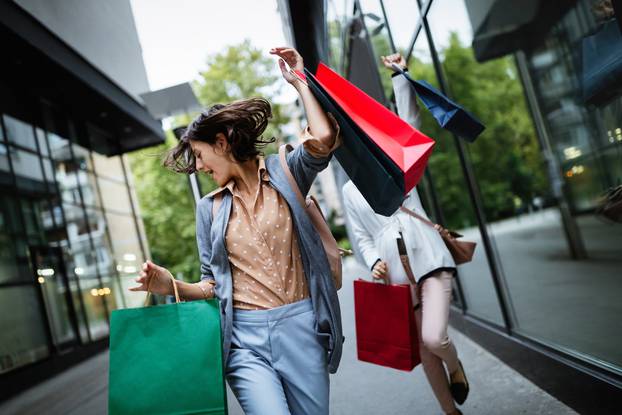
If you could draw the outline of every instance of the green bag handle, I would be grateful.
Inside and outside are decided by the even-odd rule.
[[[171,273],[171,279],[173,286],[176,303],[181,303],[177,287],[175,278],[174,278]],[[150,278],[147,288],[147,295],[145,300],[144,307],[150,306],[149,305],[150,300],[152,294],[150,290],[149,291],[150,285],[152,280]]]

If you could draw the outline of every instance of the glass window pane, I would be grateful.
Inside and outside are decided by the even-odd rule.
[[[101,203],[97,186],[96,179],[93,173],[82,171],[76,172],[80,186],[84,203],[87,206],[101,207]]]
[[[381,62],[380,57],[390,55],[392,51],[389,39],[387,27],[384,22],[381,8],[378,0],[367,0],[359,2],[363,13],[363,21],[367,29],[372,45],[374,62],[376,65],[380,74],[381,81],[385,96],[390,97],[392,93],[391,71],[387,70]]]
[[[122,307],[123,301],[119,296],[122,293],[118,293],[117,277],[112,277],[108,276],[106,277],[102,277],[102,290],[98,293],[105,299],[108,310],[115,310]]]
[[[83,307],[84,303],[82,293],[79,287],[79,281],[74,278],[69,278],[69,284],[72,297],[76,310],[78,323],[80,334],[81,341],[84,343],[89,343],[89,331],[87,325],[86,317],[86,313]],[[66,263],[70,263],[70,261],[67,261],[67,255],[65,255]]]
[[[31,183],[24,186],[34,187],[38,187],[42,185],[44,179],[38,155],[13,147],[9,147],[13,168],[18,180]]]
[[[70,151],[69,142],[66,138],[51,132],[48,132],[47,135],[49,143],[51,154],[51,158],[55,160],[60,162],[71,159],[71,155]]]
[[[42,312],[34,286],[24,286],[22,287],[8,287],[0,288],[0,330],[2,337],[0,344],[0,373],[7,372],[21,366],[43,359],[49,355],[47,340],[45,334],[45,323],[42,316]]]
[[[467,311],[471,314],[503,326],[501,310],[494,287],[492,276],[474,211],[468,191],[468,186],[460,162],[453,136],[440,128],[428,111],[421,111],[421,131],[436,140],[436,146],[429,160],[429,168],[446,225],[464,235],[465,240],[474,241],[478,244],[473,261],[458,267],[459,275],[465,299]],[[426,34],[422,31],[417,39],[409,66],[410,71],[416,79],[424,79],[438,87]],[[451,7],[456,7],[452,4],[447,5],[440,1],[434,3],[430,13],[444,13]],[[431,26],[432,35],[435,35],[437,29]],[[442,32],[448,29],[443,25]],[[441,49],[441,57],[445,51]]]
[[[126,215],[119,215],[106,211],[106,219],[110,232],[110,236],[116,264],[121,277],[120,281],[123,295],[125,299],[127,307],[139,307],[144,303],[145,299],[144,293],[136,293],[128,291],[128,288],[136,285],[134,280],[141,265],[144,261],[133,217]]]
[[[391,33],[397,49],[403,54],[410,45],[414,31],[420,18],[420,12],[417,4],[417,0],[383,0]]]
[[[91,161],[88,149],[77,144],[73,143],[72,145],[74,160],[79,169],[93,171],[93,168],[91,164]]]
[[[582,99],[582,68],[576,64],[575,53],[583,38],[591,34],[598,27],[591,1],[582,0],[556,23],[538,46],[526,54],[526,68],[533,84],[556,164],[547,171],[554,181],[560,184],[562,190],[557,199],[568,205],[568,210],[545,206],[552,213],[540,231],[549,243],[534,255],[532,246],[530,261],[537,270],[533,278],[539,280],[541,289],[534,292],[523,282],[514,284],[512,293],[519,319],[520,330],[529,335],[588,355],[622,369],[622,334],[609,328],[616,326],[622,307],[618,293],[622,292],[622,280],[618,278],[622,264],[622,235],[617,225],[594,213],[599,206],[607,189],[622,184],[622,98],[619,94],[600,107],[586,106]],[[578,230],[571,240],[585,248],[585,258],[572,259],[563,226]],[[547,319],[537,318],[538,310],[550,310],[551,304],[555,304],[555,312],[547,312]]]
[[[45,156],[49,156],[49,151],[47,143],[47,141],[45,133],[42,129],[38,128],[36,128],[36,134],[39,147],[39,151],[41,155]]]
[[[484,204],[488,230],[494,242],[511,302],[517,332],[618,367],[622,367],[622,334],[612,331],[622,310],[618,293],[622,292],[622,280],[618,278],[622,264],[622,233],[615,231],[616,227],[594,214],[605,190],[622,183],[622,147],[616,137],[622,118],[622,98],[616,97],[600,108],[586,106],[580,97],[582,72],[574,54],[582,38],[596,27],[590,1],[582,0],[555,24],[544,38],[532,39],[533,48],[527,51],[522,80],[532,83],[540,113],[536,119],[542,121],[546,136],[537,136],[514,57],[509,56],[482,63],[475,62],[471,48],[470,23],[462,0],[435,0],[429,16],[433,36],[442,58],[444,71],[453,98],[477,115],[487,127],[475,143],[467,146]],[[587,257],[573,257],[570,245],[581,251],[582,245]],[[469,292],[470,279],[464,278],[465,291]],[[544,157],[543,148],[552,150],[551,157]]]
[[[4,172],[0,176],[0,183],[7,185],[7,186],[11,184],[10,169],[8,158],[8,150],[6,145],[0,143],[0,172]]]
[[[473,38],[473,31],[465,4],[465,0],[434,0],[429,12],[427,18],[432,34],[435,46],[438,51],[442,55],[453,42],[459,41],[463,46],[470,46]]]
[[[91,232],[91,236],[94,245],[97,265],[100,275],[105,276],[112,276],[118,274],[115,265],[115,260],[112,249],[112,245],[108,237],[106,226],[106,220],[102,211],[97,209],[89,209],[87,211]]]
[[[15,214],[10,211],[16,209],[15,200],[7,197],[3,199],[0,208],[0,283],[19,281],[33,281],[33,277],[28,262],[27,245],[24,238],[20,233],[16,233],[14,228],[11,225],[12,218]]]
[[[36,151],[36,147],[33,126],[29,124],[5,114],[4,113],[3,117],[7,138],[9,142],[31,149]]]
[[[45,307],[50,325],[54,343],[59,346],[74,341],[76,333],[74,331],[69,318],[69,307],[66,296],[67,291],[66,280],[66,276],[62,274],[63,267],[61,262],[62,258],[54,251],[46,252],[45,249],[41,250],[34,249],[33,260],[36,264],[37,268],[37,279],[43,294]]]
[[[123,170],[121,163],[121,157],[117,156],[109,157],[95,153],[91,153],[93,154],[93,160],[96,174],[101,177],[111,178],[121,182],[125,181]]]
[[[125,184],[99,177],[98,180],[103,200],[103,205],[106,210],[122,213],[126,213],[130,214],[132,212],[131,203],[129,197],[128,190]]]
[[[107,290],[100,284],[98,279],[88,278],[80,278],[80,285],[82,297],[85,307],[92,340],[97,340],[109,335],[109,326],[106,317],[106,309],[104,303],[104,297],[107,297]]]
[[[48,188],[54,189],[52,188],[54,188],[53,184],[55,179],[54,166],[51,160],[46,158],[42,158],[43,164],[43,171],[45,179],[48,183]]]

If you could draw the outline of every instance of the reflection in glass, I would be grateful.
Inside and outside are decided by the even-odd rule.
[[[387,16],[387,18],[396,47],[400,52],[404,53],[410,45],[411,40],[420,17],[420,13],[417,4],[417,0],[383,0]]]
[[[29,124],[5,114],[2,115],[8,141],[10,142],[30,149],[36,152],[36,145],[33,127]]]
[[[36,267],[37,282],[43,294],[44,303],[50,325],[54,345],[61,346],[75,339],[75,334],[69,319],[69,308],[66,297],[67,289],[64,278],[67,276],[61,275],[62,269],[60,262],[61,258],[56,256],[53,251],[48,254],[35,250],[33,260]]]
[[[121,157],[117,156],[109,157],[99,154],[93,152],[92,154],[95,171],[98,176],[104,177],[116,180],[122,182],[125,180],[122,166],[121,165]]]
[[[46,331],[41,309],[34,286],[4,287],[0,288],[0,331],[2,335],[2,342],[0,342],[0,374],[21,366],[43,359],[49,355],[48,343],[45,335]]]
[[[103,200],[103,205],[106,211],[113,211],[119,213],[125,213],[130,214],[132,213],[131,202],[129,198],[129,194],[125,183],[114,181],[100,177],[99,176],[98,181]]]
[[[436,140],[436,145],[428,164],[446,226],[457,230],[464,235],[465,240],[473,241],[478,243],[473,261],[458,267],[467,310],[472,314],[498,324],[503,325],[502,316],[479,229],[468,191],[468,187],[461,166],[453,136],[441,129],[429,112],[424,110],[421,114],[421,131]],[[422,31],[416,41],[409,64],[409,70],[414,79],[423,79],[438,87],[426,34]],[[435,3],[431,12],[434,13],[434,7],[441,7]],[[436,28],[431,27],[433,35]]]
[[[97,279],[87,278],[80,278],[80,285],[82,297],[86,311],[90,333],[92,340],[97,340],[107,336],[109,332],[109,328],[106,316],[106,309],[104,304],[105,298],[111,295],[111,288],[102,286]]]
[[[49,149],[47,143],[45,132],[41,129],[40,128],[36,128],[36,132],[37,142],[38,140],[39,151],[42,156],[49,156]]]
[[[13,229],[9,226],[10,222],[10,207],[5,203],[8,198],[3,200],[0,206],[0,283],[11,281],[19,278],[20,274],[18,266],[18,261],[15,243],[17,236]]]
[[[543,233],[551,228],[550,222],[562,220],[555,217],[538,229],[544,237],[536,255],[530,250],[532,268],[539,285],[538,291],[524,283],[516,282],[512,295],[522,300],[522,308],[517,307],[520,330],[529,335],[591,356],[622,371],[622,333],[610,329],[618,324],[617,318],[622,312],[619,294],[622,290],[622,281],[619,277],[622,266],[622,232],[617,228],[622,225],[612,223],[594,213],[606,189],[622,184],[622,97],[616,96],[600,107],[586,106],[581,99],[582,67],[576,63],[577,44],[600,25],[593,14],[590,1],[582,0],[568,12],[550,31],[540,46],[526,54],[528,72],[533,84],[553,152],[559,167],[555,173],[561,182],[564,197],[573,215],[569,220],[574,220],[580,231],[574,238],[584,243],[587,259],[572,260],[563,234]],[[538,318],[536,310],[547,311],[547,319]],[[550,214],[559,215],[555,209]]]
[[[13,147],[9,147],[13,167],[15,174],[20,182],[19,187],[25,187],[34,189],[41,188],[44,180],[38,155]]]
[[[112,248],[116,265],[116,269],[120,277],[121,293],[125,300],[125,306],[130,307],[140,307],[144,302],[144,293],[137,293],[129,292],[127,288],[135,286],[134,278],[137,276],[141,265],[145,260],[142,254],[141,248],[133,217],[128,215],[119,215],[106,211],[106,220],[111,239]],[[122,304],[117,297],[117,305]]]

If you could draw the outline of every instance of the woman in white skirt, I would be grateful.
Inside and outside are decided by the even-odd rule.
[[[389,217],[376,214],[350,180],[343,188],[345,210],[352,229],[355,244],[375,279],[383,279],[394,284],[410,284],[409,279],[401,262],[396,241],[401,232],[407,250],[410,266],[418,288],[411,284],[415,308],[415,313],[420,335],[420,355],[426,376],[441,407],[446,414],[462,414],[454,403],[463,404],[468,394],[469,386],[455,347],[449,338],[447,332],[452,279],[456,270],[454,262],[437,230],[400,210]],[[416,128],[419,124],[419,114],[415,93],[406,78],[396,72],[392,78],[398,112],[403,119]],[[415,187],[408,195],[402,205],[427,219]],[[384,65],[390,69],[394,63],[406,70],[406,62],[399,53],[382,58]],[[448,380],[443,361],[449,374]]]

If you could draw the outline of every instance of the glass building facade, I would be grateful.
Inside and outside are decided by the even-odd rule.
[[[115,83],[105,75],[104,68],[95,66],[85,59],[95,52],[106,62],[112,61],[115,41],[125,45],[126,74],[133,71],[144,76],[144,82],[125,83],[128,89],[143,90],[147,84],[139,48],[131,58],[132,32],[138,45],[129,3],[120,2],[104,10],[95,2],[87,1],[75,6],[71,14],[56,13],[58,5],[44,2],[0,2],[0,43],[4,56],[0,71],[0,401],[108,346],[110,315],[114,309],[143,305],[144,295],[128,292],[141,264],[150,254],[125,153],[134,149],[161,143],[164,139],[161,126],[126,89],[121,89],[123,71],[117,71]],[[92,18],[89,31],[71,32],[72,24]],[[98,41],[99,50],[94,52],[84,46],[86,40]],[[132,29],[121,33],[108,31],[108,25]],[[78,54],[71,43],[84,50]],[[80,32],[79,40],[70,36]]]
[[[408,57],[409,72],[415,79],[425,79],[477,115],[488,128],[474,143],[468,143],[440,128],[424,109],[421,131],[437,140],[428,169],[418,189],[428,213],[439,222],[479,244],[473,262],[459,266],[454,292],[454,306],[475,324],[566,361],[619,388],[622,384],[622,332],[617,321],[622,312],[622,225],[605,219],[597,213],[605,191],[622,183],[622,97],[616,95],[598,106],[585,104],[581,95],[582,75],[579,53],[582,39],[598,30],[604,20],[596,13],[598,1],[584,0],[559,3],[548,15],[546,4],[530,17],[520,10],[547,2],[443,0],[328,0],[325,4],[325,41],[306,42],[297,32],[308,20],[293,2],[287,3],[293,42],[313,60],[323,60],[375,98],[393,109],[390,73],[380,64],[380,57],[398,51]],[[496,44],[508,49],[483,57],[492,46],[495,29],[511,26],[512,19],[527,18],[530,31],[507,35]]]
[[[139,305],[143,299],[132,296],[126,291],[148,251],[145,236],[140,230],[134,187],[128,182],[128,168],[124,156],[108,157],[92,152],[78,143],[87,140],[101,140],[105,132],[66,116],[52,105],[35,99],[26,105],[41,109],[43,116],[40,120],[35,114],[11,110],[13,102],[3,102],[0,123],[0,173],[2,184],[2,200],[0,212],[0,235],[2,258],[0,262],[0,330],[2,337],[0,344],[0,373],[5,373],[50,356],[109,336],[109,313],[116,308]]]

